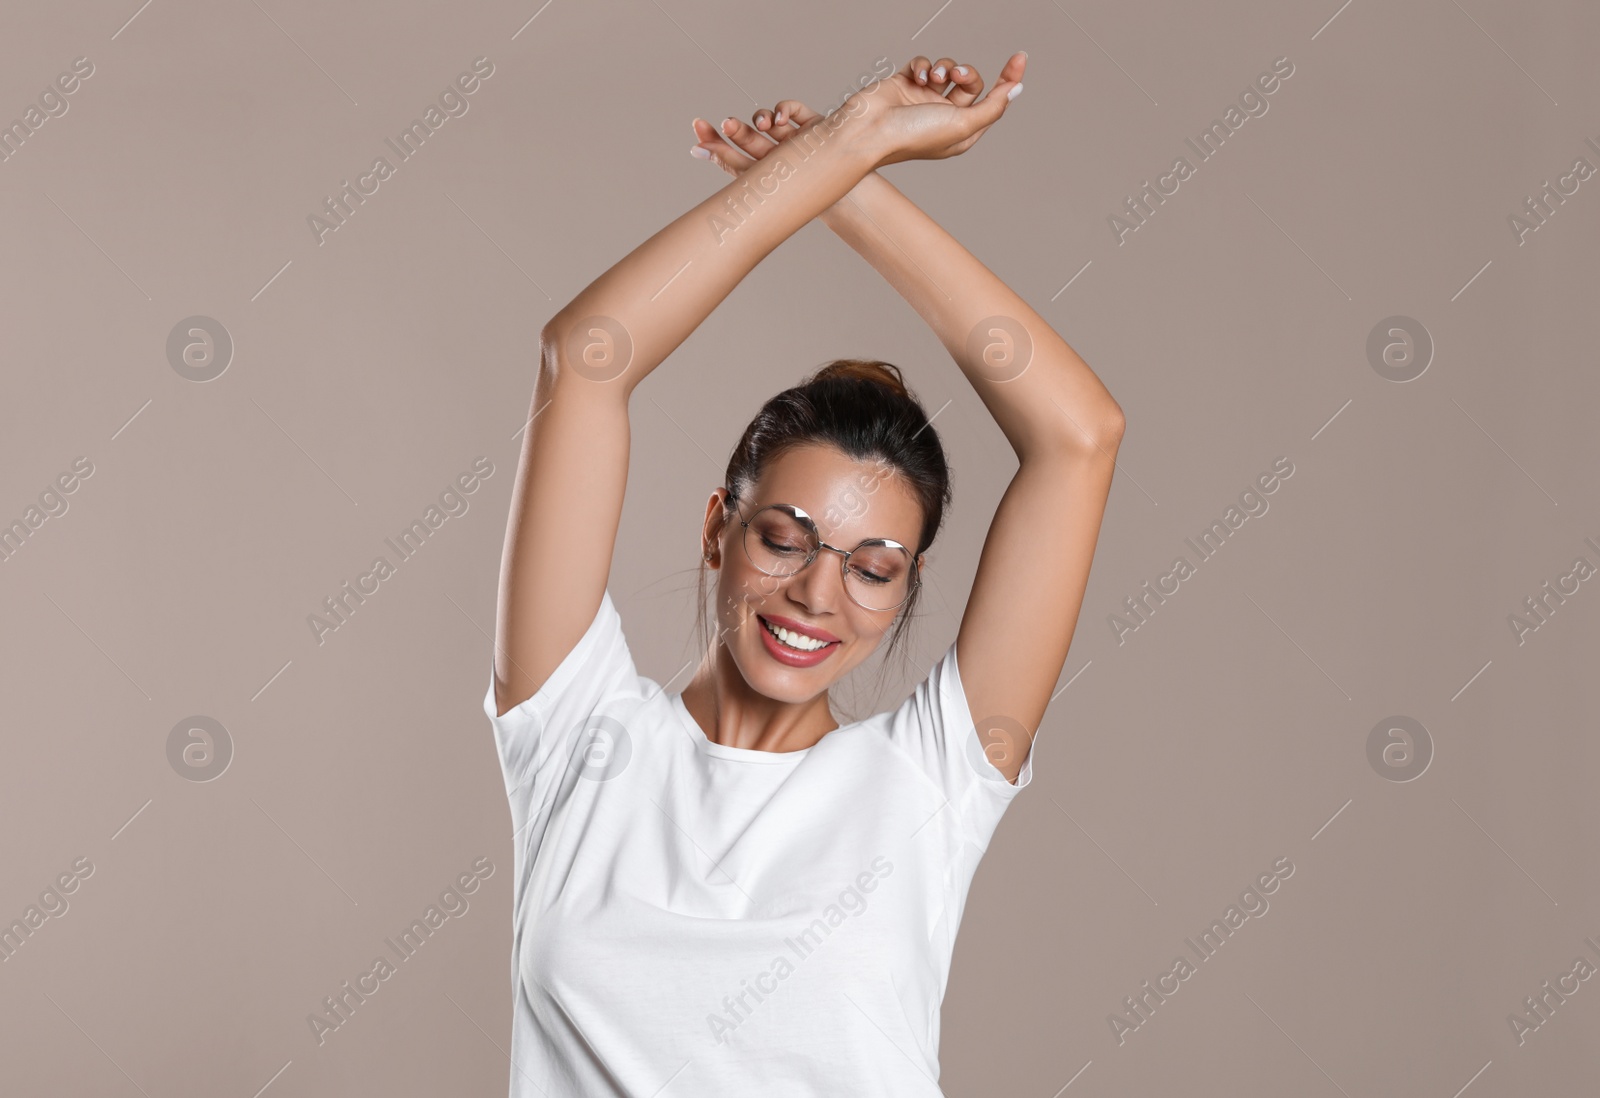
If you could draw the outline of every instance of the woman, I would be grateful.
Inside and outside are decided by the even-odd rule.
[[[502,568],[494,669],[485,701],[504,771],[515,827],[513,1095],[937,1095],[939,1011],[968,885],[1001,814],[1031,778],[1031,740],[1062,671],[1090,567],[1122,428],[1121,410],[1090,369],[1030,307],[874,170],[906,159],[942,159],[968,150],[1020,90],[1026,55],[1016,54],[989,95],[973,67],[919,57],[822,117],[791,100],[726,127],[729,145],[696,119],[699,152],[737,177],[597,278],[544,326],[533,405],[513,494]],[[898,708],[842,727],[830,714],[828,689],[869,657],[915,606],[950,486],[938,435],[893,366],[843,359],[771,400],[746,431],[705,511],[703,563],[716,572],[718,636],[679,695],[637,673],[606,583],[627,480],[629,394],[776,245],[818,215],[875,266],[938,334],[1016,451],[1020,466],[995,513],[956,641]]]

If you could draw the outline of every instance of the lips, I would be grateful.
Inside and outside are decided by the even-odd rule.
[[[759,632],[762,648],[778,662],[792,668],[812,668],[829,659],[841,643],[836,640],[828,641],[817,649],[808,651],[792,648],[778,638],[768,625],[790,628],[786,623],[791,620],[775,617],[768,618],[761,615],[756,615],[761,625]],[[809,629],[804,634],[813,636],[824,631]],[[799,632],[800,628],[796,626],[794,631]],[[818,640],[827,640],[824,636]]]
[[[840,639],[828,631],[793,620],[782,616],[757,614],[758,619],[827,643],[837,643]]]

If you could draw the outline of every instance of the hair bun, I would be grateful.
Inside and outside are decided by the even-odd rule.
[[[900,370],[895,365],[878,360],[858,359],[837,359],[822,367],[807,380],[813,382],[841,378],[868,380],[883,385],[900,397],[907,397],[909,393]]]

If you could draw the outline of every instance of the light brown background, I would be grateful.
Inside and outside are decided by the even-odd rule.
[[[944,1009],[943,1088],[951,1095],[1577,1095],[1597,1071],[1600,983],[1587,982],[1519,1047],[1506,1019],[1600,940],[1594,744],[1600,581],[1590,580],[1520,646],[1506,618],[1597,541],[1595,314],[1600,178],[1590,179],[1520,246],[1507,218],[1600,140],[1599,10],[1587,4],[1400,3],[714,5],[705,3],[153,3],[5,10],[0,122],[15,117],[81,55],[96,71],[0,171],[5,331],[0,516],[9,524],[80,455],[95,472],[0,570],[0,670],[5,696],[0,921],[14,920],[79,856],[96,870],[0,971],[4,1091],[21,1095],[504,1094],[508,1073],[511,826],[484,713],[501,541],[540,324],[593,277],[726,180],[689,156],[691,117],[742,116],[787,95],[830,106],[880,57],[953,54],[992,76],[1012,49],[1031,52],[1024,96],[970,154],[885,172],[1046,317],[1102,375],[1130,424],[1075,643],[1037,747],[1037,778],[1004,819],[972,888]],[[1016,461],[966,381],[896,293],[819,223],[774,252],[635,395],[632,472],[611,584],[641,671],[664,682],[691,656],[692,574],[704,502],[739,431],[765,398],[832,356],[879,355],[907,368],[949,448],[957,491],[914,649],[924,669],[953,638],[987,522]],[[472,904],[319,1048],[305,1019],[480,856],[497,868]],[[481,54],[496,67],[469,103],[320,247],[305,221]],[[1120,1046],[1106,1020],[1280,856],[1297,867],[1270,904]],[[420,553],[320,646],[305,621],[481,455],[496,471]],[[1280,56],[1296,68],[1253,119],[1120,246],[1106,220]],[[1106,621],[1282,454],[1296,472],[1125,646]],[[164,353],[173,325],[199,313],[228,327],[236,357],[214,382],[180,379]],[[1414,382],[1384,381],[1366,359],[1368,331],[1396,313],[1428,327],[1436,357]],[[218,779],[185,781],[165,755],[170,730],[195,713],[225,725],[235,756]],[[1367,761],[1368,733],[1394,714],[1421,721],[1436,753],[1420,779],[1392,782]],[[870,668],[840,708],[887,709],[914,680],[871,692]]]

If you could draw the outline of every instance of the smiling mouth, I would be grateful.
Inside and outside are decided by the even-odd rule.
[[[819,640],[776,625],[757,615],[761,624],[781,645],[794,651],[808,653],[820,651],[841,642],[823,642]]]

